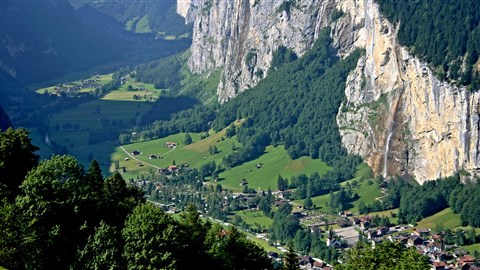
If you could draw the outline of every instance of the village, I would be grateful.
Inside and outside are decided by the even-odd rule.
[[[370,243],[373,248],[384,241],[401,242],[406,248],[415,248],[418,254],[426,256],[430,262],[432,270],[479,270],[478,261],[472,255],[455,245],[445,245],[445,232],[432,232],[431,228],[418,228],[411,225],[397,225],[389,227],[375,226],[375,216],[356,214],[348,211],[344,211],[334,214],[304,209],[302,205],[297,204],[289,199],[292,193],[291,189],[285,191],[273,191],[272,195],[276,198],[272,206],[276,208],[284,204],[291,204],[293,209],[291,214],[299,219],[301,226],[308,229],[312,232],[316,231],[322,234],[328,247],[334,247],[338,252],[343,252],[354,246],[360,241]],[[259,212],[259,197],[263,195],[254,192],[232,193],[234,199],[238,200],[246,211]],[[302,269],[311,269],[324,270],[333,269],[332,265],[327,263],[320,258],[316,258],[300,253],[298,257]],[[178,166],[172,165],[158,170],[157,173],[171,177],[191,169],[186,164],[182,164]],[[156,203],[165,211],[169,213],[177,213],[181,211],[174,199],[173,201],[166,204]],[[155,184],[155,190],[162,191],[164,185],[145,180],[136,180],[131,183],[143,188],[148,185]],[[269,233],[267,228],[253,233],[258,238],[269,242]],[[269,251],[268,256],[273,260],[281,260],[283,256],[276,252]],[[276,248],[282,252],[286,252],[286,247],[277,244]],[[223,205],[227,206],[231,201],[225,195]],[[244,179],[240,182],[241,186],[248,187],[248,181]],[[221,220],[215,220],[225,225],[233,225]],[[166,144],[165,147],[174,148],[175,144]],[[203,186],[212,185],[208,182],[203,181]],[[133,152],[135,156],[142,153]],[[203,203],[207,202],[202,198]]]

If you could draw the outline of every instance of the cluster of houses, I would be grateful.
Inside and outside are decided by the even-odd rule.
[[[396,229],[406,229],[401,226],[397,226],[392,229],[384,227],[380,228],[366,230],[367,237],[372,243],[373,248],[377,244],[385,240],[402,242],[407,247],[415,247],[418,253],[428,257],[431,264],[431,270],[480,270],[480,266],[476,265],[476,260],[465,251],[459,248],[455,245],[445,245],[445,237],[443,233],[432,234],[430,229],[422,228],[416,228],[410,233],[401,233],[397,235],[388,235],[398,230]]]
[[[96,75],[91,78],[82,80],[75,83],[62,84],[54,87],[53,89],[57,94],[64,93],[68,95],[69,94],[74,94],[81,90],[86,88],[90,88],[94,89],[100,86],[99,80],[100,76]]]

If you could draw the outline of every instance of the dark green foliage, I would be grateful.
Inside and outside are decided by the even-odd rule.
[[[133,213],[129,216],[125,224],[122,234],[125,241],[125,245],[123,254],[127,262],[127,269],[174,269],[176,260],[173,254],[179,254],[178,250],[181,246],[177,242],[179,226],[173,221],[171,217],[166,214],[159,208],[151,204],[142,204],[134,209]]]
[[[471,225],[469,226],[480,227],[480,221],[479,202],[477,194],[480,192],[480,185],[478,181],[474,183],[461,183],[460,177],[457,173],[456,175],[443,179],[439,179],[435,181],[427,181],[421,186],[414,181],[403,179],[390,180],[388,183],[388,195],[382,199],[384,204],[376,203],[371,206],[359,205],[360,212],[378,211],[388,209],[399,207],[398,219],[400,223],[414,223],[423,218],[434,214],[450,206],[454,213],[458,213],[464,226]]]
[[[283,191],[287,190],[288,188],[288,179],[284,179],[281,175],[279,175],[277,180],[277,184],[278,190]]]
[[[422,255],[418,254],[415,248],[405,248],[402,243],[396,242],[384,241],[383,243],[379,244],[373,249],[370,244],[363,244],[359,242],[358,246],[348,251],[347,258],[347,262],[344,264],[336,265],[335,269],[345,270],[350,269],[367,270],[367,269],[390,270],[400,270],[404,269],[421,270],[427,270],[431,268],[427,257]]]
[[[79,250],[78,257],[75,268],[92,269],[125,269],[126,263],[122,256],[123,244],[120,231],[119,231],[113,226],[107,224],[103,221],[101,221],[99,226],[95,229],[95,233],[89,236],[86,244],[84,248]]]
[[[289,247],[286,254],[285,253],[284,264],[281,270],[297,270],[301,269],[299,260],[293,250],[292,246],[289,246]]]
[[[246,238],[247,237],[234,227],[228,230],[223,229],[220,225],[216,224],[209,229],[207,236],[207,245],[209,246],[208,253],[213,259],[214,264],[217,265],[212,269],[246,269],[272,269],[272,264],[270,260],[266,255],[265,251]]]
[[[34,153],[39,148],[31,144],[31,140],[28,136],[28,131],[21,129],[15,130],[9,127],[8,129],[0,133],[0,198],[6,198],[11,201],[20,193],[20,185],[29,171],[37,165],[39,156]]]
[[[464,0],[454,1],[432,0],[425,1],[407,0],[378,0],[381,12],[391,21],[400,23],[398,38],[401,43],[409,47],[414,54],[424,59],[438,69],[441,79],[448,73],[451,80],[458,80],[463,85],[472,85],[473,89],[477,90],[480,79],[478,72],[473,66],[477,61],[480,50],[480,5],[479,1]],[[464,70],[459,70],[463,59],[466,65]]]
[[[10,126],[11,128],[11,123],[9,118],[7,114],[3,109],[1,105],[0,107],[0,132],[7,130]]]
[[[215,161],[211,161],[201,166],[199,172],[202,177],[211,176],[214,171],[215,171],[217,167]]]
[[[135,187],[127,184],[119,173],[115,172],[110,176],[105,179],[104,184],[104,191],[103,189],[104,197],[102,207],[104,211],[103,215],[103,219],[109,224],[121,227],[126,217],[136,205],[138,205],[144,201],[144,193]]]
[[[344,97],[344,90],[345,80],[350,70],[354,67],[361,52],[357,50],[344,60],[339,61],[330,45],[329,29],[325,29],[321,33],[313,48],[302,57],[291,62],[278,60],[284,64],[276,70],[272,70],[266,78],[257,85],[254,89],[243,92],[220,108],[219,115],[213,123],[214,129],[219,130],[231,124],[234,120],[244,118],[245,122],[237,128],[236,135],[244,147],[238,152],[225,157],[224,163],[227,168],[234,166],[255,158],[264,153],[264,149],[268,145],[284,144],[290,156],[294,159],[306,155],[316,158],[320,158],[329,164],[339,168],[337,172],[342,179],[350,178],[353,174],[353,170],[359,162],[359,158],[347,157],[347,152],[341,145],[336,118],[337,111]],[[280,49],[278,59],[285,59],[285,54],[290,61],[295,58],[285,50],[282,54]]]
[[[192,143],[193,141],[191,135],[187,133],[187,135],[186,133],[183,141],[183,143],[186,145],[188,145]]]
[[[14,204],[3,199],[0,203],[0,265],[9,269],[21,269],[23,255],[21,242],[22,244],[21,223],[19,208]]]
[[[480,203],[478,194],[480,194],[480,183],[477,179],[477,183],[468,183],[461,189],[455,189],[451,194],[449,199],[449,203],[455,213],[460,213],[461,217],[462,225],[468,225],[476,227],[480,227]]]
[[[212,145],[214,146],[209,146],[209,153],[210,155],[214,155],[218,153],[218,147],[217,149],[216,145]]]
[[[182,65],[182,63],[179,55],[177,54],[163,59],[153,61],[146,64],[143,64],[137,67],[137,71],[136,78],[137,81],[145,82],[154,84],[155,88],[162,89],[168,89],[176,93],[181,87],[180,82],[182,78],[180,72]]]
[[[270,230],[270,236],[273,241],[277,241],[281,243],[285,243],[290,240],[293,239],[296,233],[300,228],[300,224],[298,218],[291,215],[292,210],[292,206],[286,203],[281,205],[274,215],[274,220],[272,226]]]
[[[281,67],[285,64],[293,61],[297,59],[298,57],[295,52],[283,46],[281,46],[273,53],[270,69],[275,70]]]

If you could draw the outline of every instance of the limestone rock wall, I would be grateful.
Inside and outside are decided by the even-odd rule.
[[[347,102],[342,105],[337,116],[343,144],[349,152],[361,155],[372,167],[375,173],[387,176],[395,174],[409,174],[421,183],[427,180],[450,175],[461,168],[476,173],[480,164],[478,156],[479,142],[479,95],[436,79],[426,64],[409,54],[407,49],[397,43],[395,26],[383,18],[373,0],[294,0],[286,10],[284,1],[270,0],[197,0],[194,5],[184,6],[181,10],[194,10],[195,15],[193,43],[188,67],[195,73],[208,73],[220,68],[223,72],[222,78],[217,90],[219,101],[225,102],[258,83],[268,72],[273,53],[281,46],[289,47],[300,56],[310,48],[323,27],[330,26],[334,44],[340,56],[345,57],[356,48],[365,48],[365,54],[348,77],[345,92]],[[344,15],[334,21],[330,20],[334,9],[343,11]]]

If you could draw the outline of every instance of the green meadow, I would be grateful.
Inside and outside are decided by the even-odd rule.
[[[345,187],[347,183],[351,183],[353,192],[359,194],[359,199],[348,204],[347,205],[345,211],[358,212],[358,206],[360,202],[364,202],[366,204],[372,204],[376,198],[383,196],[383,195],[375,182],[376,180],[372,178],[372,174],[371,169],[364,162],[357,167],[355,178],[341,183],[341,187]],[[330,194],[324,194],[326,195],[317,196],[312,198],[312,201],[315,206],[322,211],[329,211]],[[304,200],[297,200],[296,203],[304,205]],[[352,184],[355,180],[358,184],[358,186],[353,186]]]
[[[453,213],[452,209],[451,208],[447,208],[431,216],[425,218],[417,222],[416,227],[425,228],[429,228],[433,229],[437,226],[441,226],[442,229],[453,229],[457,227],[461,226],[460,215],[458,214]]]
[[[294,175],[306,174],[307,176],[317,171],[321,175],[331,168],[319,159],[313,159],[309,157],[302,157],[296,160],[292,160],[282,145],[277,147],[269,146],[266,150],[265,154],[254,160],[250,161],[219,174],[220,179],[222,179],[219,183],[223,186],[236,191],[243,190],[239,183],[245,178],[250,188],[265,190],[269,188],[273,190],[277,190],[277,184],[278,176],[289,178]],[[261,168],[257,168],[256,164],[261,164]]]
[[[91,76],[85,79],[86,80],[95,80],[95,84],[94,85],[97,87],[85,87],[82,84],[82,80],[68,81],[51,86],[37,89],[36,92],[40,94],[53,94],[60,95],[61,91],[62,90],[57,90],[59,86],[65,89],[66,89],[77,86],[81,87],[81,89],[77,91],[81,93],[84,92],[90,92],[95,90],[95,88],[100,87],[112,81],[112,73],[108,74]]]
[[[102,100],[125,101],[154,101],[158,99],[160,95],[161,90],[155,88],[153,84],[145,83],[141,82],[137,82],[127,74],[125,83],[118,89],[110,92],[102,98]],[[132,89],[136,89],[133,91],[128,91],[130,85]],[[137,98],[134,97],[137,96]]]
[[[252,210],[248,209],[250,210],[243,210],[234,212],[234,214],[240,217],[248,224],[252,227],[255,228],[256,224],[258,224],[262,229],[266,229],[270,228],[273,222],[273,220],[265,215],[262,211],[256,210]]]
[[[119,167],[125,167],[124,177],[129,178],[137,178],[139,174],[149,172],[154,166],[165,167],[170,165],[187,163],[191,167],[198,168],[208,162],[214,161],[217,165],[221,163],[224,156],[232,152],[234,147],[241,146],[235,137],[225,138],[225,129],[217,133],[210,132],[210,136],[200,141],[200,133],[190,133],[194,142],[189,145],[182,144],[186,134],[176,134],[164,138],[125,145],[122,147],[129,153],[135,150],[143,153],[135,158],[139,160],[133,159],[118,146],[111,157],[112,164],[119,163]],[[314,172],[324,173],[330,168],[320,160],[307,157],[292,160],[282,146],[275,147],[269,146],[264,154],[256,159],[219,173],[219,181],[215,182],[232,191],[240,191],[244,188],[239,185],[243,178],[247,179],[250,188],[265,190],[269,188],[273,190],[277,189],[277,176],[290,177],[294,175],[305,174],[309,175]],[[177,142],[177,146],[174,150],[164,146],[166,142]],[[210,155],[209,150],[211,146],[217,147],[218,151],[215,155]],[[149,159],[150,154],[162,158]],[[256,164],[261,164],[261,168],[257,168]],[[144,165],[139,168],[139,161]]]
[[[115,134],[123,130],[122,123],[133,125],[136,121],[138,116],[147,111],[151,108],[151,104],[146,102],[131,102],[107,100],[93,100],[48,116],[48,122],[50,126],[50,141],[66,147],[68,152],[77,157],[82,164],[88,164],[92,158],[100,162],[104,170],[108,169],[110,162],[110,156],[115,147],[115,142],[118,137],[114,135],[109,139],[98,141],[90,141],[92,136],[103,136],[98,134],[110,133]]]

